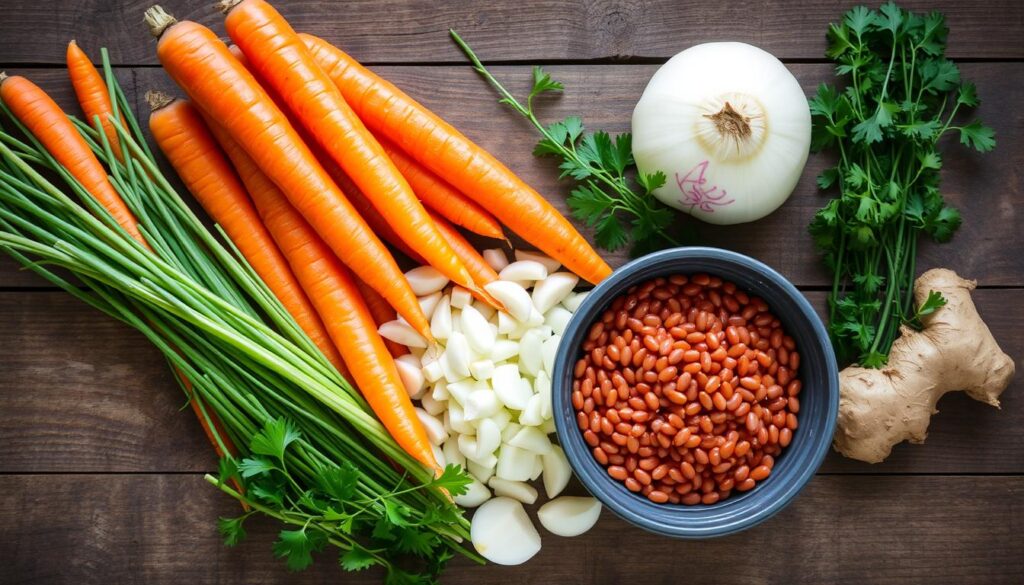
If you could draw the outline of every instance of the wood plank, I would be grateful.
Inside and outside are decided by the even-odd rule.
[[[944,583],[995,585],[1017,583],[1024,570],[1024,539],[1019,537],[1024,520],[1024,478],[1020,477],[817,477],[791,506],[767,522],[744,533],[709,541],[676,541],[634,529],[605,511],[599,523],[584,536],[568,540],[542,532],[543,548],[533,560],[519,567],[477,566],[461,558],[452,562],[442,580],[445,584],[552,583],[614,584],[634,579],[640,570],[648,583],[677,583],[681,575],[694,582],[735,583],[871,583],[885,585]],[[312,568],[299,575],[289,573],[269,549],[279,527],[262,517],[247,520],[248,540],[230,550],[221,544],[214,528],[215,517],[239,513],[236,504],[204,483],[199,475],[0,476],[0,546],[4,583],[248,583],[380,583],[379,571],[342,575],[331,552],[319,554]]]
[[[136,333],[75,301],[64,293],[0,293],[0,338],[6,342],[0,372],[0,473],[59,472],[197,471],[216,467],[212,452],[190,410],[180,411],[184,397],[171,378],[161,357]],[[1024,376],[1019,375],[1005,394],[1001,411],[975,402],[960,393],[944,398],[931,425],[926,445],[900,445],[886,464],[871,466],[830,454],[821,471],[832,473],[1024,473],[1024,427],[1018,423],[1024,418]],[[1024,356],[1024,313],[1017,311],[998,319],[1006,307],[1019,304],[1021,290],[988,289],[976,293],[979,306],[1004,350],[1017,358]],[[807,293],[817,307],[823,307],[824,293]]]
[[[528,10],[515,0],[426,2],[422,0],[357,0],[344,3],[344,10],[317,0],[280,0],[274,3],[297,29],[317,34],[340,44],[361,60],[379,63],[461,62],[463,57],[447,37],[448,28],[456,28],[486,60],[664,59],[700,41],[736,40],[755,44],[784,58],[822,58],[828,23],[838,21],[851,4],[837,0],[807,1],[798,8],[786,3],[744,1],[724,4],[707,0],[626,2],[610,3],[593,0],[545,0],[531,3]],[[21,0],[5,3],[5,34],[0,37],[0,53],[6,63],[63,63],[66,44],[73,37],[90,52],[107,45],[117,64],[155,63],[153,42],[142,23],[142,14],[152,0],[109,2],[102,0]],[[900,4],[916,11],[940,10],[946,14],[952,30],[949,49],[951,56],[978,58],[1022,58],[1024,47],[1019,41],[1019,29],[1024,20],[1024,6],[1012,0],[979,3],[975,2],[908,0]],[[223,19],[215,3],[205,0],[174,0],[162,3],[179,18],[200,21],[224,36]]]
[[[965,64],[964,77],[976,81],[983,104],[978,114],[996,127],[1000,144],[994,152],[983,155],[968,152],[951,140],[947,141],[944,193],[961,211],[965,222],[952,244],[935,245],[925,240],[920,247],[919,269],[943,265],[979,280],[983,285],[1024,286],[1024,256],[1016,252],[1023,240],[1013,217],[1024,197],[1018,169],[1024,167],[1024,112],[1018,107],[1013,81],[1024,76],[1024,63]],[[554,160],[534,158],[530,153],[536,139],[532,128],[510,111],[499,106],[489,88],[468,67],[410,67],[390,66],[375,68],[443,116],[497,156],[565,211],[566,182],[559,182]],[[766,261],[800,286],[831,285],[831,278],[824,270],[805,229],[812,215],[828,199],[814,186],[814,177],[826,164],[825,158],[814,154],[793,196],[779,211],[758,222],[740,226],[711,226],[686,217],[682,223],[693,230],[693,242],[734,249]],[[582,113],[590,126],[617,132],[628,130],[630,112],[655,66],[620,65],[616,66],[563,66],[550,68],[553,75],[566,83],[566,94],[545,104],[542,117],[547,121]],[[139,111],[148,111],[142,102],[146,89],[176,90],[161,70],[133,69]],[[70,103],[70,90],[61,70],[29,70],[29,74],[64,103]],[[32,275],[18,272],[13,262],[6,258],[0,260],[0,287],[34,286],[43,283]],[[791,66],[809,94],[819,82],[832,79],[828,65],[800,64]],[[495,71],[515,91],[528,91],[529,67],[504,65]],[[608,255],[611,263],[616,266],[627,260],[624,253]]]

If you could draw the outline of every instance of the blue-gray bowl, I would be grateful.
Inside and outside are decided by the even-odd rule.
[[[829,450],[836,422],[839,401],[837,364],[825,327],[806,298],[787,279],[760,261],[726,250],[701,247],[689,247],[662,251],[642,257],[620,268],[594,288],[571,319],[557,353],[553,375],[554,418],[559,440],[576,475],[587,490],[601,501],[605,507],[628,522],[655,533],[681,538],[698,539],[722,536],[747,529],[767,519],[789,504],[813,476]],[[576,415],[571,403],[572,369],[582,353],[580,348],[592,324],[614,300],[632,286],[660,276],[704,272],[731,281],[749,293],[763,298],[795,341],[801,355],[799,376],[803,383],[800,399],[799,426],[790,444],[777,458],[771,475],[748,492],[735,494],[716,504],[690,506],[653,503],[645,497],[628,491],[621,482],[614,480],[593,457],[576,424]]]

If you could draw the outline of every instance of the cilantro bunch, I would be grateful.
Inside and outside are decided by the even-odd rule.
[[[471,479],[456,466],[448,466],[439,476],[425,483],[416,483],[388,471],[369,470],[345,455],[342,444],[352,440],[339,440],[336,433],[307,429],[310,439],[289,419],[272,417],[251,437],[245,458],[227,457],[221,460],[218,477],[207,476],[207,480],[243,503],[247,511],[239,516],[219,519],[218,528],[228,546],[234,546],[246,537],[244,522],[258,512],[290,526],[280,531],[272,552],[285,560],[290,570],[303,570],[313,562],[313,553],[321,552],[329,543],[339,549],[339,565],[350,572],[377,566],[385,568],[387,585],[431,584],[456,552],[468,552],[454,543],[455,529],[465,523],[460,509],[436,494],[446,492],[454,496],[464,493]],[[407,570],[398,564],[411,559],[420,559],[417,570]],[[350,457],[366,453],[355,448]]]
[[[542,94],[563,91],[564,87],[539,67],[533,67],[533,84],[525,104],[516,99],[483,65],[472,50],[452,29],[450,35],[471,61],[475,70],[489,82],[502,97],[499,102],[507,105],[529,120],[542,136],[532,154],[538,156],[552,155],[560,158],[561,178],[570,177],[577,182],[567,201],[573,216],[595,230],[596,245],[612,252],[631,244],[634,255],[669,246],[681,245],[668,233],[676,214],[653,196],[652,192],[665,184],[666,176],[661,172],[646,174],[633,171],[635,164],[632,153],[631,134],[623,133],[613,137],[604,131],[586,132],[581,117],[571,116],[560,122],[544,125],[537,119],[533,99]]]
[[[945,203],[939,189],[942,159],[936,145],[945,134],[958,135],[960,143],[982,153],[995,147],[994,132],[977,120],[960,124],[959,113],[980,104],[973,84],[962,80],[957,66],[945,57],[947,30],[942,13],[913,14],[890,2],[873,11],[860,5],[847,12],[840,23],[829,25],[827,56],[837,64],[836,73],[847,81],[844,89],[822,84],[810,102],[813,123],[812,150],[834,150],[839,162],[817,177],[820,189],[837,189],[838,195],[816,213],[809,229],[835,279],[829,299],[830,334],[840,359],[871,367],[882,367],[902,324],[919,325],[918,319],[942,306],[946,301],[935,292],[919,307],[913,307],[912,289],[918,240],[925,234],[939,242],[948,242],[962,221],[957,210]]]

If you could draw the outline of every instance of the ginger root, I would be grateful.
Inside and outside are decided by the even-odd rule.
[[[855,366],[848,367],[840,373],[840,406],[833,447],[845,456],[871,463],[881,462],[889,455],[893,446],[905,440],[921,444],[925,439],[930,416],[936,412],[936,403],[947,391],[962,390],[975,400],[998,407],[1000,394],[1004,391],[1015,371],[1014,361],[1000,349],[988,328],[980,317],[970,296],[977,282],[963,279],[950,269],[932,269],[915,280],[915,300],[920,305],[932,290],[941,293],[948,303],[922,319],[924,329],[920,331],[904,326],[890,351],[887,365],[881,369],[871,369]]]

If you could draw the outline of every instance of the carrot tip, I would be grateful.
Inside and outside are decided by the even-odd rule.
[[[153,36],[159,38],[167,28],[178,22],[172,15],[168,13],[159,5],[154,5],[145,11],[144,16],[144,20],[150,31]]]

